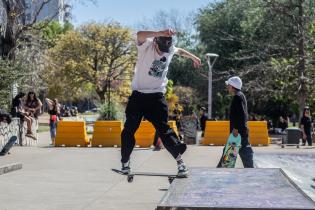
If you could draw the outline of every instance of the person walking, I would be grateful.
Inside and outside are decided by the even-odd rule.
[[[248,118],[247,101],[245,95],[241,92],[242,85],[242,81],[239,77],[235,76],[228,79],[225,83],[226,83],[229,94],[234,95],[230,107],[230,112],[229,116],[230,120],[230,131],[236,138],[240,133],[241,139],[241,147],[239,150],[239,154],[241,158],[244,168],[254,168],[253,157],[253,151],[248,139],[248,128],[247,124]],[[220,160],[218,167],[222,167],[221,165],[222,161]]]
[[[202,132],[201,137],[204,137],[205,130],[206,124],[206,122],[208,119],[206,112],[206,108],[205,107],[201,107],[200,110],[200,119],[199,117],[200,128]]]
[[[300,121],[300,128],[301,130],[303,135],[302,140],[302,146],[306,146],[306,140],[308,144],[310,146],[312,146],[312,130],[313,126],[312,125],[312,121],[310,112],[310,108],[309,107],[305,107],[303,111],[303,115]]]

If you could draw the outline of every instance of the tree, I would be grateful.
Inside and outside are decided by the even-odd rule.
[[[3,76],[9,80],[5,80],[5,88],[1,90],[1,100],[4,96],[5,107],[10,105],[11,88],[13,84],[19,84],[19,91],[27,91],[32,88],[35,91],[44,90],[46,86],[43,82],[42,78],[43,76],[44,63],[48,63],[45,56],[46,44],[48,43],[42,41],[41,30],[46,27],[59,12],[65,9],[68,5],[64,3],[65,8],[59,8],[56,13],[49,17],[44,21],[38,23],[38,16],[45,6],[50,3],[51,0],[0,0],[0,59]],[[27,7],[27,3],[36,4],[37,7],[33,14],[28,22],[25,21]],[[81,0],[76,0],[74,1],[78,2]],[[8,78],[8,74],[12,74]]]
[[[33,31],[35,30],[38,32],[48,24],[61,12],[65,12],[69,6],[68,4],[61,4],[54,14],[42,21],[42,24],[36,24],[39,22],[38,19],[40,14],[47,4],[48,6],[52,0],[29,0],[30,2],[23,0],[0,0],[0,57],[5,58],[13,59],[15,51],[18,49],[21,44],[21,41],[27,41],[29,35],[29,31]],[[28,4],[36,5],[36,8],[29,21],[26,23],[25,18]],[[80,3],[82,0],[74,0],[74,3]],[[96,0],[90,0],[88,1],[94,3]]]
[[[285,65],[286,67],[294,70],[296,76],[295,81],[297,85],[296,91],[297,101],[299,105],[299,116],[301,116],[307,99],[311,94],[310,90],[312,85],[313,87],[315,81],[314,74],[314,65],[307,62],[313,55],[307,53],[307,45],[314,41],[308,32],[312,26],[312,22],[315,18],[314,9],[315,9],[315,5],[314,1],[310,0],[304,0],[286,1],[280,2],[273,0],[265,0],[266,4],[270,9],[270,11],[279,16],[283,19],[287,19],[291,23],[289,26],[293,32],[292,39],[291,38],[292,43],[289,49],[293,53],[290,57],[291,60]]]
[[[308,22],[303,22],[303,16],[310,20],[314,19],[314,15],[311,11],[315,4],[310,0],[301,1],[297,0],[270,1],[250,0],[239,1],[235,0],[227,0],[212,4],[200,11],[197,20],[198,29],[202,43],[208,52],[214,49],[221,56],[216,64],[214,78],[217,81],[213,84],[215,93],[221,92],[223,96],[224,82],[228,76],[237,74],[243,79],[245,91],[248,97],[249,107],[251,110],[256,112],[262,105],[270,100],[281,101],[285,101],[293,106],[295,102],[299,102],[300,110],[304,107],[305,99],[305,95],[311,95],[309,83],[304,81],[310,81],[314,78],[306,75],[312,75],[313,67],[309,66],[306,71],[301,70],[303,65],[307,63],[303,59],[302,47],[307,45],[305,32],[309,26]],[[304,44],[301,44],[301,40],[304,40]],[[283,12],[290,14],[286,16]],[[306,55],[304,50],[304,59]],[[304,72],[301,78],[301,72]]]
[[[183,106],[183,114],[188,115],[192,114],[192,112],[197,110],[198,106],[199,103],[200,105],[200,100],[199,100],[195,90],[194,89],[190,87],[178,86],[174,86],[173,90],[175,95],[179,98],[178,102]]]
[[[0,107],[8,110],[10,108],[11,100],[13,96],[12,91],[13,84],[17,84],[19,91],[23,91],[25,92],[33,89],[34,91],[39,90],[39,88],[43,86],[42,81],[40,78],[43,65],[42,66],[41,56],[35,47],[31,49],[27,48],[22,48],[16,53],[14,61],[10,60],[6,60],[0,59]]]
[[[117,23],[111,22],[107,24],[101,24],[93,23],[81,26],[76,31],[70,31],[61,37],[54,48],[51,51],[51,59],[55,61],[54,66],[56,68],[60,68],[56,71],[65,79],[65,84],[70,87],[80,87],[84,84],[91,84],[98,95],[102,104],[104,103],[106,98],[110,102],[111,93],[111,89],[114,85],[118,88],[117,82],[121,84],[127,82],[129,79],[134,67],[136,55],[130,30],[122,27]]]

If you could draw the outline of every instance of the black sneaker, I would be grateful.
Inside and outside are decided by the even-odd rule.
[[[189,172],[187,167],[186,166],[183,160],[177,162],[178,170],[178,176],[181,177],[186,177],[188,176],[188,172]]]
[[[153,151],[160,151],[161,149],[161,147],[157,146],[158,147],[154,147]]]
[[[122,163],[122,167],[121,171],[125,174],[129,174],[130,172],[130,161],[129,161],[125,163]]]

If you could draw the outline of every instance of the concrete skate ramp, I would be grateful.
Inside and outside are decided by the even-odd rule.
[[[289,178],[281,169],[227,169],[191,168],[189,178],[185,179],[175,179],[166,193],[158,205],[156,210],[195,210],[204,209],[235,210],[255,210],[259,209],[278,210],[290,210],[297,209],[315,210],[315,203],[301,190]]]

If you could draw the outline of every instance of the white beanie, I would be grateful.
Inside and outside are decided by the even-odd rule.
[[[242,86],[242,80],[237,76],[235,76],[230,78],[226,81],[225,82],[226,85],[230,85],[237,89],[241,90]]]

